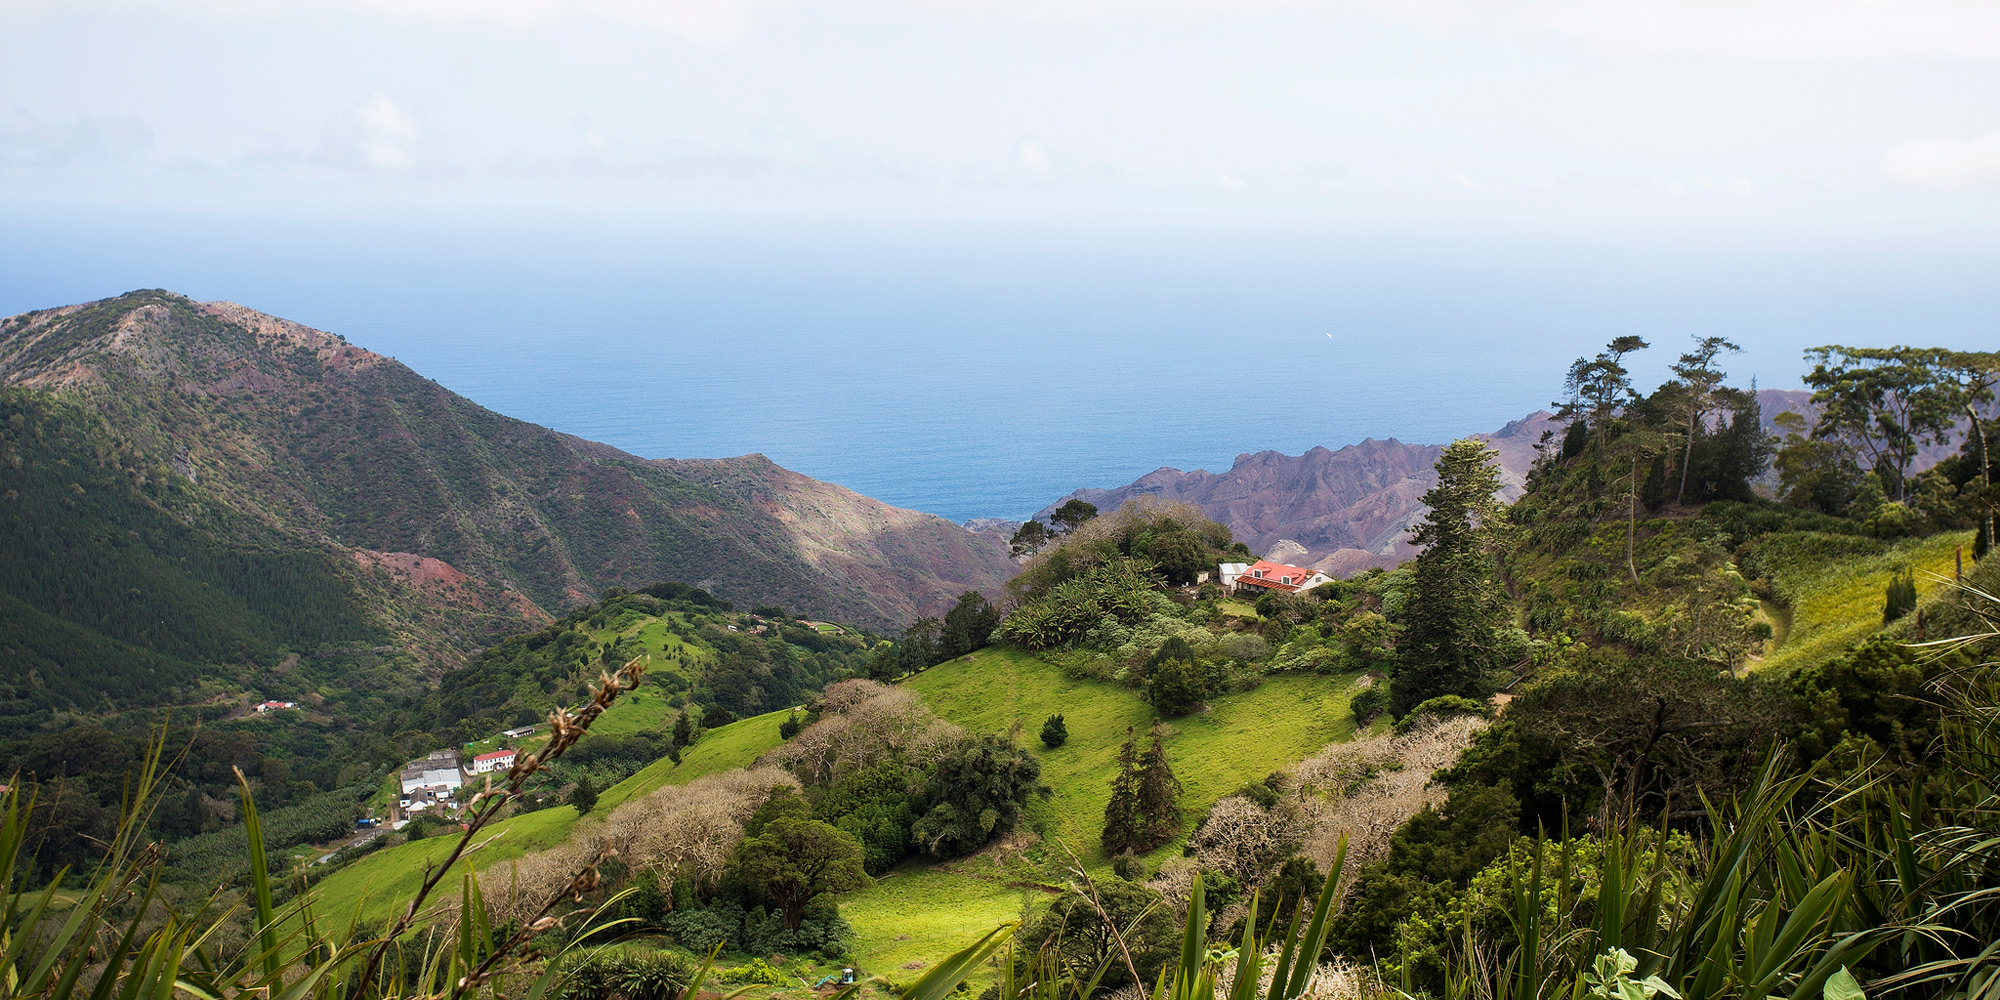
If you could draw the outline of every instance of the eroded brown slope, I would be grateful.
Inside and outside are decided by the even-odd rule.
[[[1195,503],[1260,554],[1342,576],[1375,566],[1393,566],[1416,555],[1407,530],[1423,513],[1421,497],[1435,481],[1434,465],[1442,447],[1391,440],[1370,439],[1335,450],[1318,447],[1296,457],[1269,450],[1240,456],[1224,474],[1163,468],[1116,490],[1079,490],[1074,495],[1107,510],[1139,497],[1154,497]],[[1550,414],[1538,412],[1482,437],[1498,451],[1506,498],[1518,496],[1544,430],[1550,428]]]

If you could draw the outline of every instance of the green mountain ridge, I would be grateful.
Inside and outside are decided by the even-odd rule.
[[[0,563],[8,658],[0,715],[16,717],[227,701],[233,689],[304,700],[377,668],[384,690],[416,687],[502,636],[543,623],[613,587],[682,579],[744,605],[781,605],[806,615],[889,629],[944,610],[965,589],[995,591],[1013,569],[1002,544],[935,516],[899,509],[783,469],[760,455],[710,460],[651,460],[497,414],[342,338],[244,308],[154,290],[0,319],[0,530],[9,541]]]

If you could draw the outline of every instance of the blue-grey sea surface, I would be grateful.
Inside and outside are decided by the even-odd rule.
[[[1115,487],[1162,465],[1223,470],[1242,452],[1342,446],[1370,436],[1431,443],[1497,428],[1557,399],[1568,362],[1630,332],[1657,345],[1633,361],[1641,385],[1655,385],[1692,335],[1726,334],[1747,350],[1725,362],[1740,384],[1795,388],[1806,366],[1799,354],[1812,344],[1926,342],[1992,347],[2000,294],[1991,249],[1885,247],[1842,254],[1798,244],[1728,248],[1232,233],[871,232],[862,226],[740,232],[718,225],[591,237],[544,221],[525,231],[497,223],[407,229],[208,227],[23,216],[0,221],[0,314],[102,297],[139,287],[165,287],[203,299],[225,299],[346,335],[497,411],[653,457],[718,457],[760,452],[783,465],[890,502],[955,518],[1023,517],[1078,486]]]

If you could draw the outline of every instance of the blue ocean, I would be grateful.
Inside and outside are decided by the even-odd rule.
[[[345,335],[497,411],[652,457],[716,457],[761,452],[780,464],[893,503],[956,518],[1023,517],[1075,488],[1116,486],[1161,466],[1223,470],[1242,452],[1338,447],[1372,436],[1430,443],[1497,428],[1558,398],[1566,364],[1620,334],[1640,333],[1656,346],[1634,360],[1639,381],[1650,387],[1694,335],[1727,335],[1746,349],[1726,362],[1739,384],[1794,388],[1806,368],[1800,352],[1813,344],[1927,342],[1990,347],[2000,298],[1991,249],[1882,247],[1843,256],[1818,254],[1805,239],[1789,245],[1630,245],[1289,233],[905,229],[888,233],[862,225],[625,227],[597,236],[545,219],[517,226],[491,220],[403,229],[67,219],[52,215],[11,219],[0,239],[0,314],[93,299],[144,286],[233,301]]]

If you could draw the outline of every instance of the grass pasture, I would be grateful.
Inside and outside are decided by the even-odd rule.
[[[1096,681],[1071,679],[1046,662],[1014,649],[990,648],[930,669],[906,682],[939,715],[975,731],[1006,733],[1018,727],[1017,740],[1037,752],[1052,796],[1031,805],[1030,820],[1046,841],[1015,856],[993,850],[941,866],[905,865],[869,888],[841,897],[842,913],[856,929],[858,955],[875,972],[894,975],[908,962],[931,962],[1021,912],[1024,893],[1040,898],[1034,884],[1057,879],[1066,859],[1058,841],[1094,870],[1109,865],[1097,843],[1121,744],[1129,728],[1142,735],[1156,715],[1131,689]],[[1216,699],[1209,711],[1171,721],[1167,749],[1184,788],[1184,835],[1146,857],[1151,866],[1177,854],[1186,834],[1213,801],[1355,732],[1348,706],[1355,676],[1288,675],[1269,678],[1256,689]],[[1037,738],[1045,718],[1063,713],[1070,740],[1059,749],[1044,748]]]
[[[1784,640],[1759,669],[1785,671],[1835,658],[1879,629],[1887,585],[1900,570],[1912,570],[1920,601],[1953,577],[1955,552],[1962,543],[1969,547],[1971,532],[1955,532],[1889,542],[1860,537],[1791,531],[1757,542],[1756,556],[1776,595],[1791,612]]]
[[[1217,602],[1217,607],[1222,615],[1255,620],[1261,617],[1250,602],[1232,598],[1226,598]]]
[[[1066,677],[1054,666],[1020,651],[991,648],[931,669],[906,682],[941,716],[977,732],[1014,733],[1041,758],[1050,796],[1030,804],[1029,821],[1044,838],[1040,844],[1015,842],[943,865],[908,864],[841,901],[842,912],[856,929],[858,957],[871,972],[911,980],[931,963],[1047,897],[1040,886],[1060,879],[1067,845],[1094,871],[1108,867],[1097,842],[1120,742],[1129,728],[1142,735],[1155,717],[1152,708],[1127,687]],[[1354,732],[1348,708],[1354,676],[1287,675],[1267,679],[1255,689],[1215,699],[1208,711],[1169,722],[1168,752],[1185,787],[1183,836],[1146,858],[1153,866],[1176,854],[1186,834],[1212,801]],[[328,877],[319,887],[319,913],[337,919],[387,920],[418,889],[426,867],[448,852],[453,838],[441,835],[377,852]],[[602,793],[594,818],[658,787],[749,764],[779,742],[783,711],[744,720],[705,734],[677,767],[664,758]],[[580,820],[567,805],[498,822],[472,864],[479,870],[575,836]],[[605,732],[634,731],[650,714],[670,710],[634,697],[599,722]],[[1060,711],[1071,735],[1065,746],[1050,750],[1037,739],[1044,719]],[[608,725],[623,710],[631,728]]]

